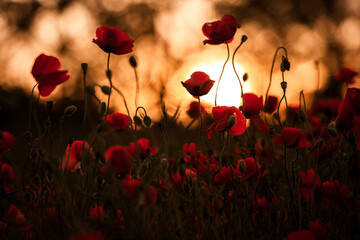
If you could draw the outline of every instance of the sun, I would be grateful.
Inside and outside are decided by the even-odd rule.
[[[235,73],[232,65],[230,61],[226,65],[218,88],[217,101],[217,106],[240,106],[241,100],[241,91],[239,81]],[[210,63],[206,63],[197,65],[191,68],[187,76],[190,76],[193,72],[198,71],[204,72],[209,75],[211,79],[215,81],[214,85],[208,94],[201,96],[201,100],[209,103],[214,105],[216,89],[224,62],[219,60],[220,61],[214,61]],[[240,64],[235,63],[235,67],[239,77],[241,78],[246,72],[244,68]],[[245,83],[241,80],[243,87],[243,92],[251,92],[251,86],[249,82],[245,82]]]

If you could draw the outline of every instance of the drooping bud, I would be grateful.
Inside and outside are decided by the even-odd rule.
[[[284,90],[286,90],[287,86],[287,82],[286,81],[282,81],[281,84],[281,88]]]
[[[242,35],[241,41],[243,44],[246,40],[247,42],[248,37],[246,35]]]
[[[111,94],[111,90],[110,87],[106,86],[101,86],[101,91],[106,95],[110,95]]]
[[[73,105],[69,106],[64,110],[64,113],[65,117],[70,117],[74,115],[77,110],[77,107]]]
[[[140,117],[136,116],[134,116],[133,119],[135,124],[138,125],[138,126],[142,124],[142,121]]]
[[[150,127],[152,122],[151,118],[147,115],[145,115],[145,117],[143,119],[144,124],[146,127]]]
[[[290,69],[290,63],[286,57],[282,56],[282,61],[281,66],[280,68],[282,72],[287,71],[291,70]]]
[[[135,68],[137,67],[137,61],[134,55],[131,55],[129,58],[129,62],[132,67]]]

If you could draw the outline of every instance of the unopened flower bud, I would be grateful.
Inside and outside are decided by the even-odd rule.
[[[226,124],[227,128],[228,129],[229,129],[235,125],[236,121],[236,117],[233,115],[231,115],[227,121],[227,126]]]
[[[86,72],[88,68],[88,64],[86,63],[81,63],[81,67],[84,73],[85,72]]]
[[[335,123],[334,122],[330,122],[328,126],[328,131],[329,133],[332,137],[336,137],[338,134],[338,132],[335,127]]]
[[[101,91],[106,95],[110,95],[111,94],[111,90],[110,87],[106,86],[101,86]]]
[[[77,107],[73,105],[69,106],[64,110],[64,113],[65,117],[70,117],[74,115],[77,110]]]
[[[133,119],[135,124],[137,125],[141,125],[142,123],[142,121],[140,117],[136,116],[134,116]]]
[[[248,38],[246,35],[242,35],[241,41],[242,43],[246,41]]]
[[[129,59],[129,62],[132,67],[135,68],[137,67],[137,61],[135,57],[136,56],[131,55]]]
[[[281,88],[284,90],[286,90],[287,86],[287,82],[286,81],[282,81],[281,84]]]
[[[282,59],[281,67],[281,71],[283,72],[287,70],[288,72],[290,69],[290,63],[287,58],[283,56]]]
[[[248,79],[248,73],[244,73],[243,77],[242,78],[245,83]]]
[[[152,122],[151,118],[147,115],[145,115],[145,117],[143,119],[144,124],[146,127],[150,127]]]
[[[100,107],[99,105],[99,110],[100,116],[103,116],[105,114],[106,110],[106,103],[105,102],[101,102]]]

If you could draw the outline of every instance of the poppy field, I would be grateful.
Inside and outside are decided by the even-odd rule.
[[[87,82],[90,66],[86,63],[78,63],[83,79],[83,100],[62,108],[62,114],[55,117],[52,93],[72,78],[67,69],[63,69],[59,57],[41,53],[35,57],[30,73],[33,81],[29,103],[27,124],[20,126],[22,134],[13,134],[13,129],[4,129],[0,125],[0,239],[202,239],[360,239],[360,89],[350,87],[356,80],[358,73],[347,65],[337,70],[331,81],[346,88],[343,98],[321,95],[316,90],[311,103],[306,100],[303,91],[299,91],[298,105],[288,105],[286,75],[292,68],[290,54],[284,45],[274,49],[273,63],[269,63],[270,76],[266,93],[244,92],[244,83],[249,80],[246,73],[239,77],[235,62],[236,53],[251,39],[244,34],[239,42],[234,41],[235,34],[240,34],[241,25],[234,16],[227,14],[219,20],[202,24],[203,45],[226,46],[227,54],[219,79],[211,79],[207,72],[195,71],[186,79],[179,79],[177,87],[183,87],[194,100],[185,111],[192,121],[186,125],[179,121],[179,109],[174,113],[168,112],[165,101],[160,102],[161,120],[153,120],[152,113],[139,103],[140,85],[136,75],[135,99],[127,99],[122,89],[112,83],[118,76],[112,70],[112,58],[128,58],[128,63],[136,73],[140,60],[132,53],[137,41],[117,27],[102,26],[94,30],[93,47],[98,49],[98,54],[108,57],[103,64],[108,84],[95,86],[107,100],[102,102]],[[240,106],[218,106],[218,88],[226,79],[222,77],[226,63],[231,65],[240,86]],[[215,88],[215,98],[210,113],[203,105],[202,98]],[[114,112],[114,95],[120,96],[124,112]],[[281,82],[272,79],[273,69],[281,69]],[[281,88],[283,94],[279,97],[269,94],[271,88]],[[129,102],[137,107],[133,113],[128,107]],[[237,46],[231,55],[229,44]],[[45,99],[47,104],[41,105],[38,99]]]

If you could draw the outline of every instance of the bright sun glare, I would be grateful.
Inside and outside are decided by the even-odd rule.
[[[220,83],[218,90],[217,101],[217,106],[240,106],[240,98],[241,92],[239,82],[234,71],[230,60],[226,65]],[[208,94],[201,97],[201,100],[209,103],[214,105],[216,89],[221,72],[224,61],[213,61],[215,62],[205,64],[201,64],[191,68],[189,74],[186,76],[190,76],[193,72],[198,71],[204,72],[209,75],[211,79],[215,81],[214,85],[211,90]],[[236,70],[240,78],[242,79],[242,77],[246,71],[241,65],[235,63]],[[243,92],[250,92],[252,87],[248,81],[244,83],[241,79],[243,86]]]

